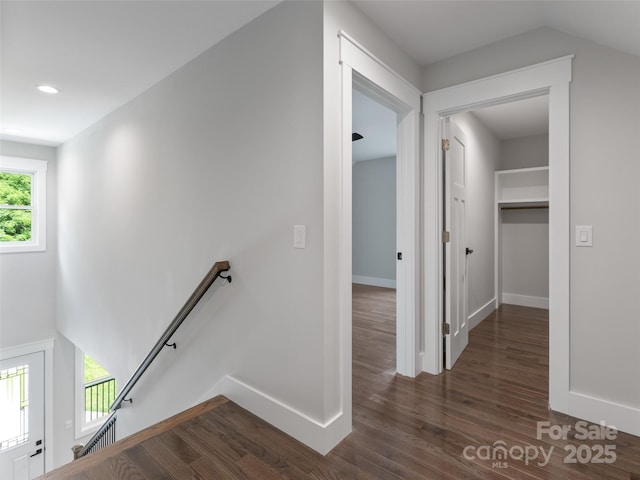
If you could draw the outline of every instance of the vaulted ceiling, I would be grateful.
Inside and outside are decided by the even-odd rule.
[[[516,35],[542,27],[550,27],[575,36],[582,37],[624,52],[640,56],[640,1],[597,0],[593,1],[575,0],[464,0],[460,1],[444,0],[388,0],[384,1],[356,0],[355,4],[395,42],[406,53],[422,66]]]
[[[56,145],[62,143],[139,94],[242,26],[280,2],[276,0],[144,1],[121,1],[1,0],[0,8],[0,138]],[[547,26],[640,56],[640,1],[540,1],[512,0],[504,1],[360,0],[353,3],[421,66],[542,26]],[[49,83],[61,90],[57,95],[43,94],[33,87]]]

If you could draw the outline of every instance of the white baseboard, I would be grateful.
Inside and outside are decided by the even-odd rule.
[[[549,297],[539,297],[515,294],[507,293],[502,292],[502,303],[517,305],[522,306],[538,308],[549,309]]]
[[[490,314],[495,310],[496,300],[497,299],[493,298],[483,306],[477,310],[468,317],[468,322],[470,330],[474,328],[483,320]]]
[[[327,453],[351,432],[351,424],[341,412],[325,422],[319,421],[231,376],[227,375],[221,379],[209,393],[223,395],[242,407],[254,414],[323,455]]]
[[[353,275],[352,280],[353,283],[382,287],[389,288],[396,288],[396,280],[392,279],[388,279],[382,278]]]
[[[597,424],[603,421],[609,426],[614,426],[617,430],[631,434],[636,436],[640,436],[640,409],[615,403],[614,402],[571,391],[569,394],[569,415],[584,419]]]

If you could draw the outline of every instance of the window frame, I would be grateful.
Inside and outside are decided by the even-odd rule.
[[[46,201],[46,191],[47,181],[46,176],[48,161],[41,160],[0,155],[0,172],[4,173],[25,174],[31,175],[31,239],[27,241],[0,242],[0,254],[5,253],[17,253],[46,251],[46,226],[47,222]]]

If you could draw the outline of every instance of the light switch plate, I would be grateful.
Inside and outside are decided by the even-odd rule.
[[[306,248],[306,225],[294,225],[294,248],[302,249]]]
[[[592,236],[592,226],[576,226],[576,237],[575,242],[577,247],[593,247]]]

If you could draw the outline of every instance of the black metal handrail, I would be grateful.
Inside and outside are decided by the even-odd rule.
[[[137,368],[113,403],[110,407],[112,413],[105,422],[84,447],[78,446],[74,447],[74,458],[79,458],[115,441],[115,426],[117,410],[121,407],[123,401],[133,402],[126,398],[141,377],[162,349],[166,346],[176,348],[176,343],[168,344],[170,339],[214,282],[219,277],[231,282],[231,275],[223,276],[221,274],[231,269],[228,261],[216,262],[197,287],[143,361]],[[106,444],[104,438],[108,439]]]
[[[111,412],[119,409],[122,403],[140,378],[162,349],[166,346],[173,346],[175,349],[175,344],[169,345],[168,342],[186,318],[216,279],[222,275],[220,274],[227,271],[231,268],[227,260],[220,262],[216,262],[194,291],[149,353],[127,382],[118,396],[110,407]],[[230,282],[232,276],[222,277],[226,279]]]

